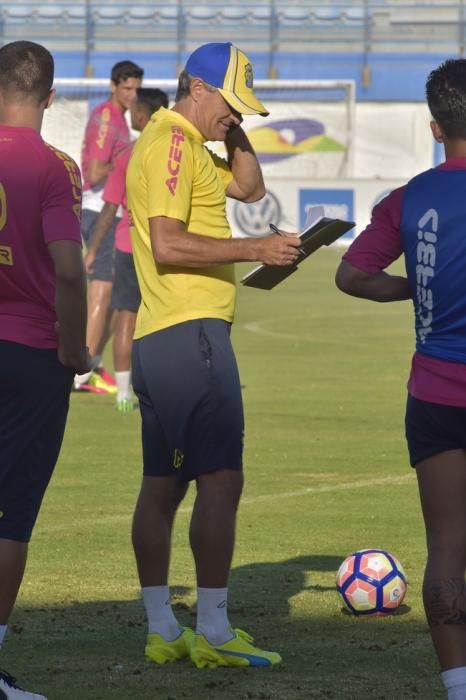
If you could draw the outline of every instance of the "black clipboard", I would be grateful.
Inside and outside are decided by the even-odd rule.
[[[323,245],[327,246],[333,243],[340,237],[355,226],[355,222],[329,218],[322,216],[310,226],[298,235],[301,241],[299,256],[295,264],[288,266],[281,266],[261,264],[242,277],[241,283],[246,286],[269,290],[298,270],[299,264]]]

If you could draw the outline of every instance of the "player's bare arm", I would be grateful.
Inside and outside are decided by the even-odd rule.
[[[241,126],[237,126],[230,131],[225,140],[225,144],[228,154],[228,162],[233,174],[233,179],[226,189],[227,196],[245,202],[254,202],[260,199],[264,196],[266,191],[260,166],[255,153],[246,135]]]
[[[111,163],[105,163],[97,159],[91,159],[88,164],[87,171],[87,176],[90,184],[93,187],[99,184],[104,181],[112,169],[113,167]]]
[[[86,287],[84,270],[80,245],[73,241],[62,240],[49,243],[48,248],[54,264],[56,275],[56,310],[58,321],[58,332],[59,338],[58,355],[62,364],[73,369],[78,373],[83,373],[89,370],[89,357],[86,346],[86,326],[87,320]]]
[[[194,267],[200,267],[237,262],[254,262],[259,261],[267,264],[280,266],[293,264],[298,257],[299,238],[295,236],[282,236],[274,234],[262,238],[248,239],[217,239],[194,232],[188,232],[183,222],[177,219],[158,216],[149,219],[151,242],[154,259],[161,264]]]
[[[379,302],[385,302],[406,300],[412,298],[406,277],[392,275],[382,271],[375,273],[367,273],[356,268],[346,261],[343,260],[337,270],[335,281],[338,288],[342,291],[349,295]]]

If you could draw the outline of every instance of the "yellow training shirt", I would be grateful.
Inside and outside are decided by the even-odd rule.
[[[233,264],[196,268],[160,264],[155,262],[151,248],[148,218],[163,216],[183,221],[190,235],[202,234],[216,238],[231,238],[231,232],[226,216],[226,188],[233,178],[227,163],[206,148],[201,134],[192,124],[177,112],[161,108],[154,114],[135,144],[127,172],[127,194],[133,252],[142,298],[136,321],[135,338],[139,338],[158,330],[189,320],[200,318],[217,318],[233,321],[236,289]]]

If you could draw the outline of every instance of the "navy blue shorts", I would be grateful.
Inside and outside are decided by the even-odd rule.
[[[133,341],[132,374],[133,387],[138,398],[142,420],[142,436],[144,476],[177,476],[185,482],[194,479],[201,474],[225,469],[242,470],[244,422],[242,399],[238,370],[230,339],[230,324],[220,319],[200,319],[175,325]]]
[[[112,282],[114,274],[114,263],[113,258],[114,252],[115,230],[120,219],[117,218],[107,232],[97,250],[92,273],[87,274],[89,280],[95,280]],[[87,248],[91,242],[95,224],[99,216],[99,212],[83,209],[81,216],[81,234]]]
[[[454,449],[466,449],[466,407],[457,407],[423,401],[415,398],[408,394],[405,421],[405,430],[411,466],[415,467],[418,462],[442,452]]]
[[[56,350],[41,350],[6,341],[0,341],[0,538],[11,539],[23,542],[29,541],[45,491],[53,472],[61,447],[69,405],[69,398],[74,372],[59,363]]]
[[[114,249],[114,277],[110,307],[116,310],[121,310],[136,313],[139,307],[141,299],[134,263],[133,254]]]

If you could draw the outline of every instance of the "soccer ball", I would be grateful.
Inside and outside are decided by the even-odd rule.
[[[406,576],[402,566],[397,559],[386,551],[379,549],[365,549],[352,553],[342,563],[337,574],[336,587],[340,597],[346,609],[354,615],[383,615],[391,613],[400,605],[404,598],[407,586]]]

